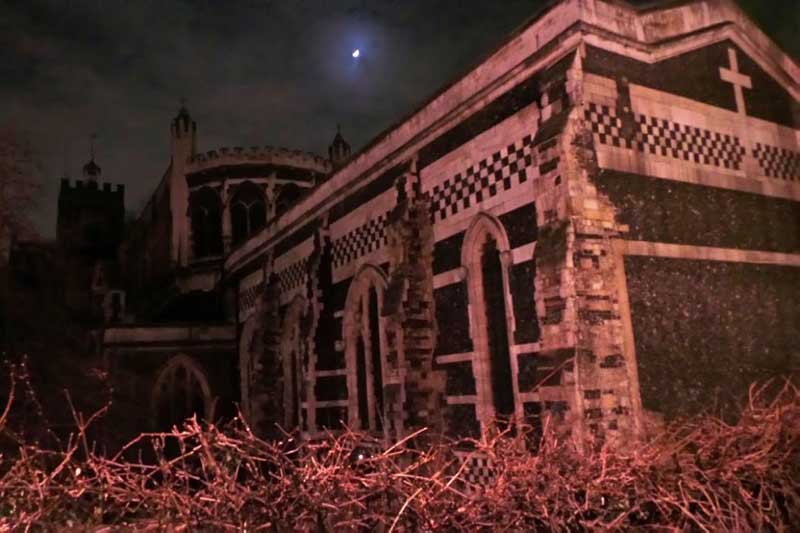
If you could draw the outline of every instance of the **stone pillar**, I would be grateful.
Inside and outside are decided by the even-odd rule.
[[[421,192],[419,176],[413,162],[410,171],[397,181],[397,205],[389,215],[386,228],[390,258],[390,278],[382,312],[385,321],[388,347],[387,364],[390,373],[399,373],[401,379],[395,384],[388,383],[384,388],[387,414],[395,434],[389,434],[389,438],[399,438],[425,426],[433,438],[444,431],[445,372],[433,369],[433,354],[436,337],[436,330],[434,310],[432,261],[434,240],[429,197]]]
[[[268,180],[264,192],[264,198],[266,209],[266,220],[268,224],[276,215],[276,205],[277,197],[281,187],[276,182],[276,172],[273,171],[268,177]]]
[[[599,192],[593,181],[600,171],[597,164],[592,131],[584,119],[580,83],[575,83],[571,97],[575,104],[561,139],[560,148],[563,154],[562,171],[567,181],[565,190],[567,217],[566,268],[571,282],[565,289],[572,302],[573,312],[570,317],[575,337],[574,373],[576,414],[580,417],[579,427],[584,437],[591,436],[614,445],[622,444],[639,434],[641,417],[635,361],[626,351],[620,305],[625,293],[624,278],[619,271],[621,263],[613,243],[628,229],[623,225],[617,224],[615,208],[611,201]],[[581,79],[580,53],[570,76]],[[631,114],[629,102],[621,107],[623,114]],[[624,124],[624,130],[634,130]]]
[[[584,120],[581,56],[580,51],[567,74],[566,87],[570,110],[561,132],[537,145],[537,156],[540,161],[557,161],[553,175],[542,176],[537,195],[539,234],[536,250],[536,289],[537,313],[541,318],[541,350],[537,356],[542,375],[552,375],[538,389],[538,395],[546,411],[561,429],[571,432],[581,443],[592,438],[612,444],[624,443],[638,433],[640,415],[635,363],[625,344],[621,308],[624,296],[624,274],[620,271],[621,260],[613,243],[628,229],[616,222],[614,205],[597,190],[592,181],[598,172],[591,128]],[[635,130],[624,117],[622,130],[632,135]],[[629,102],[619,108],[633,118]]]
[[[276,424],[282,424],[284,419],[283,408],[283,368],[280,351],[280,289],[277,275],[265,273],[264,289],[257,310],[260,314],[259,326],[260,331],[254,333],[253,338],[257,346],[252,347],[253,358],[252,375],[249,380],[250,385],[249,412],[249,423],[256,434],[264,438],[279,437],[280,433]]]
[[[229,192],[229,185],[225,182],[222,187],[221,195],[222,209],[222,232],[223,254],[226,258],[231,251],[232,243],[232,228],[230,211]]]
[[[332,284],[332,248],[329,235],[327,220],[322,220],[314,238],[314,249],[307,264],[307,272],[306,299],[308,304],[306,313],[301,321],[300,332],[301,342],[305,348],[301,360],[302,373],[305,377],[301,386],[306,404],[305,430],[312,435],[318,430],[316,420],[316,401],[315,394],[317,362],[321,355],[325,356],[335,349],[335,339],[330,336],[332,329],[329,322],[333,320],[333,311],[325,308],[325,297]]]

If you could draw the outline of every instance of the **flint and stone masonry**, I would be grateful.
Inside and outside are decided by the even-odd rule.
[[[280,426],[311,438],[348,426],[394,440],[422,427],[453,436],[480,437],[516,421],[539,427],[547,420],[569,435],[623,443],[670,418],[710,410],[730,417],[740,406],[750,380],[795,372],[800,366],[800,121],[798,66],[727,0],[693,0],[640,9],[612,0],[563,0],[538,15],[475,68],[353,156],[339,133],[327,159],[275,149],[235,149],[194,154],[194,124],[186,113],[175,120],[177,150],[168,178],[182,183],[173,193],[172,257],[181,294],[218,294],[221,321],[233,327],[217,339],[216,360],[228,360],[233,396],[254,428],[268,436]],[[134,353],[148,332],[126,337],[121,328],[106,330],[105,350],[113,367],[116,339],[126,339]],[[201,372],[208,359],[195,361],[192,373],[214,399],[221,397]],[[202,338],[192,337],[191,350],[203,348]]]

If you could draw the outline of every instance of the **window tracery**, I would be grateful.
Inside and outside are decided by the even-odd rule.
[[[251,182],[247,181],[237,186],[230,202],[230,207],[232,242],[234,246],[242,243],[249,237],[265,227],[267,215],[267,211],[264,192],[261,188]]]

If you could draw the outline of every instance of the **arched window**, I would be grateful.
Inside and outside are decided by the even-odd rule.
[[[279,216],[288,210],[292,205],[298,201],[302,194],[303,189],[293,183],[289,183],[282,186],[277,196],[275,207],[276,211],[274,216]]]
[[[462,262],[467,272],[471,330],[475,352],[473,361],[478,399],[477,411],[482,427],[487,428],[492,422],[512,419],[515,415],[517,390],[513,360],[510,348],[513,325],[512,309],[508,286],[507,261],[511,259],[508,238],[501,224],[496,219],[485,214],[478,214],[466,234],[462,251]]]
[[[300,324],[304,307],[304,301],[299,297],[294,299],[287,309],[282,321],[282,327],[280,345],[280,352],[282,358],[284,391],[284,427],[288,429],[299,427],[301,420],[301,406],[304,396],[301,361],[302,351],[302,346],[300,334]]]
[[[386,287],[386,277],[380,269],[367,265],[357,275],[349,288],[345,307],[344,328],[344,336],[348,374],[348,400],[349,424],[356,429],[379,431],[383,430],[384,407],[383,388],[386,347],[385,335],[380,312]]]
[[[192,237],[194,257],[198,258],[223,255],[222,232],[222,205],[218,193],[209,187],[205,187],[197,191],[192,192],[190,198],[190,205]]]
[[[166,430],[175,425],[181,425],[186,419],[196,415],[198,419],[213,420],[215,407],[207,377],[198,364],[186,355],[177,355],[169,360],[159,374],[153,390],[152,400],[153,419],[157,421],[157,430]]]
[[[247,238],[263,228],[266,223],[266,204],[263,190],[251,182],[243,182],[236,189],[230,201],[230,211],[232,230],[232,241],[235,246],[244,242]]]

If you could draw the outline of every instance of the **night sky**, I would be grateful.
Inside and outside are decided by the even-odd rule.
[[[199,151],[225,146],[277,145],[325,154],[338,124],[356,151],[498,45],[542,6],[543,0],[363,0],[130,1],[110,0],[84,1],[0,0],[0,124],[18,128],[29,138],[43,168],[44,192],[36,218],[42,236],[53,236],[58,182],[65,170],[75,179],[88,158],[90,133],[97,133],[96,153],[106,181],[126,184],[126,207],[137,214],[169,164],[169,124],[184,97],[198,125]],[[749,0],[741,2],[766,32],[795,57],[800,56],[800,2],[796,0]],[[350,55],[357,47],[362,53],[357,60]]]

